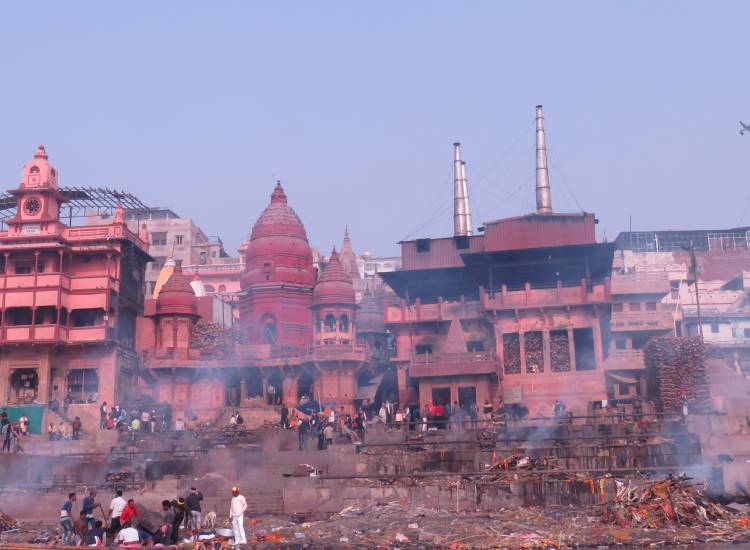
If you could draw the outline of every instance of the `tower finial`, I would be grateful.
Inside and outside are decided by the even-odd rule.
[[[544,126],[543,105],[536,105],[536,205],[538,214],[550,214],[553,212],[552,207],[548,168]]]

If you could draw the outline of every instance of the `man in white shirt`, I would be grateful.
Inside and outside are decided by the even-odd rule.
[[[110,503],[110,534],[113,535],[117,533],[121,528],[120,519],[122,512],[126,505],[126,500],[122,497],[123,491],[118,489],[115,496]]]
[[[130,522],[127,522],[125,527],[120,531],[115,540],[115,542],[120,543],[124,546],[140,546],[139,534],[138,530],[131,526]]]
[[[244,513],[247,508],[247,503],[244,496],[240,495],[239,487],[235,486],[231,488],[233,497],[231,500],[230,509],[230,518],[234,535],[234,543],[235,545],[247,543],[244,528]]]

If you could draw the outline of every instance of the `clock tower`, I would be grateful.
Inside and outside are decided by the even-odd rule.
[[[18,189],[9,192],[17,198],[17,211],[15,217],[7,222],[10,226],[20,226],[22,231],[24,226],[39,230],[43,229],[42,224],[59,221],[60,204],[66,200],[59,190],[58,183],[58,174],[56,170],[48,160],[48,156],[43,145],[40,145],[35,153],[34,158],[23,167],[22,180]]]

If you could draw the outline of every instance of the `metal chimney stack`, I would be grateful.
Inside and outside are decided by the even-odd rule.
[[[467,236],[471,234],[471,228],[469,218],[467,189],[465,177],[465,172],[461,156],[460,142],[453,143],[454,149],[454,236]]]
[[[552,210],[551,193],[550,189],[544,128],[543,105],[536,105],[536,205],[538,214],[552,214]]]
[[[468,181],[466,173],[466,162],[462,160],[461,165],[462,188],[465,205],[464,205],[467,235],[472,235],[472,225],[471,218],[469,197],[468,190]]]

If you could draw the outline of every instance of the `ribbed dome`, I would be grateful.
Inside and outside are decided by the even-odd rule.
[[[352,280],[341,263],[337,252],[334,247],[328,263],[323,271],[319,280],[313,291],[313,306],[328,305],[355,305],[356,301]]]
[[[196,310],[195,295],[191,286],[191,278],[183,273],[181,265],[178,263],[174,268],[173,272],[169,278],[162,287],[156,302],[156,315],[196,315]]]
[[[383,302],[377,296],[370,292],[367,292],[360,302],[355,324],[359,333],[385,333]]]
[[[246,256],[246,270],[242,278],[242,289],[257,283],[279,282],[305,285],[312,287],[315,281],[315,271],[313,266],[311,249],[308,243],[305,228],[297,215],[287,202],[287,197],[281,185],[278,181],[272,193],[270,203],[257,220],[252,229],[250,241],[245,252]]]

